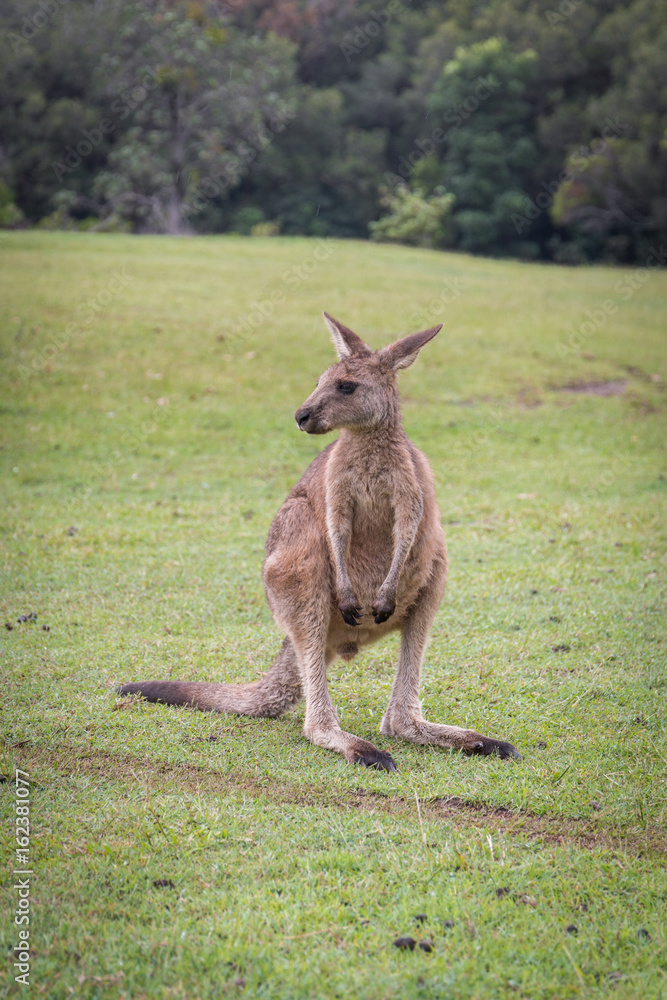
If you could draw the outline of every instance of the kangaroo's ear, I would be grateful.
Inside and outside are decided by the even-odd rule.
[[[425,331],[411,334],[390,345],[378,353],[385,367],[396,370],[409,367],[416,359],[421,348],[433,338],[442,329],[442,323]]]
[[[336,349],[340,359],[353,355],[368,355],[372,353],[369,347],[351,330],[324,312],[323,315],[325,322],[330,332]]]

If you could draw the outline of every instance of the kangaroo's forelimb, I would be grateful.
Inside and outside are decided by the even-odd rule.
[[[424,506],[422,492],[417,483],[410,483],[410,488],[405,489],[400,497],[394,502],[394,528],[393,532],[394,552],[391,564],[387,575],[381,586],[373,603],[372,610],[376,624],[381,624],[389,619],[395,612],[399,581],[401,573],[416,536],[424,511]]]
[[[347,551],[352,537],[353,511],[350,499],[342,484],[333,482],[331,485],[327,484],[326,497],[326,523],[334,565],[337,604],[344,621],[349,625],[355,627],[360,624],[361,608],[349,578],[347,567]]]

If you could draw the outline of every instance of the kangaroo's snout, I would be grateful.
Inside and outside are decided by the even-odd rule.
[[[307,423],[311,415],[310,409],[305,409],[302,407],[296,411],[295,415],[295,419],[300,430],[305,430],[305,426]]]
[[[333,429],[337,425],[332,425],[323,412],[324,407],[321,400],[315,399],[310,396],[295,413],[295,419],[299,429],[309,434],[320,435],[328,432]]]

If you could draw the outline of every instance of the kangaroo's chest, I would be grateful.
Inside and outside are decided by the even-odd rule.
[[[394,528],[395,518],[394,499],[389,482],[380,480],[370,483],[361,478],[350,487],[351,532],[347,552],[347,567],[351,579],[360,599],[366,603],[371,601],[388,572],[392,561],[394,549]]]
[[[375,552],[379,554],[387,551],[390,559],[393,546],[394,524],[394,511],[389,497],[380,498],[374,497],[371,501],[355,503],[352,509],[352,529],[350,541],[350,547],[351,553],[361,550]]]
[[[350,457],[341,452],[331,463],[327,484],[327,506],[330,513],[330,523],[339,517],[341,525],[347,523],[350,528],[346,556],[351,577],[363,577],[369,579],[369,587],[383,580],[391,564],[395,547],[395,526],[402,502],[415,488],[412,465],[407,454],[387,455],[377,452],[354,456],[354,461],[343,461]]]
[[[388,532],[391,538],[393,530],[395,503],[395,483],[391,476],[381,470],[373,474],[370,470],[366,474],[348,476],[346,488],[352,520],[353,532],[371,531],[380,532]]]

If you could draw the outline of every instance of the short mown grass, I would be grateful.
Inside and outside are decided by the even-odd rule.
[[[2,546],[2,710],[5,784],[0,785],[5,872],[12,874],[16,766],[29,772],[31,785],[31,990],[46,998],[360,998],[665,998],[667,758],[665,608],[667,274],[520,264],[361,243],[227,237],[182,239],[26,232],[0,239]],[[402,381],[405,427],[433,464],[451,561],[450,584],[427,651],[422,694],[427,715],[512,741],[523,755],[521,763],[471,758],[378,737],[398,651],[393,638],[332,669],[331,687],[344,727],[390,750],[401,768],[395,776],[363,770],[304,742],[302,708],[276,721],[206,715],[114,696],[116,681],[166,677],[205,680],[255,679],[281,644],[260,584],[267,528],[288,490],[326,441],[298,434],[292,415],[334,355],[319,314],[324,307],[377,347],[411,329],[446,323]],[[1,892],[8,997],[21,994],[12,971],[16,893],[10,876]],[[405,935],[432,942],[432,952],[398,950],[392,941]]]

